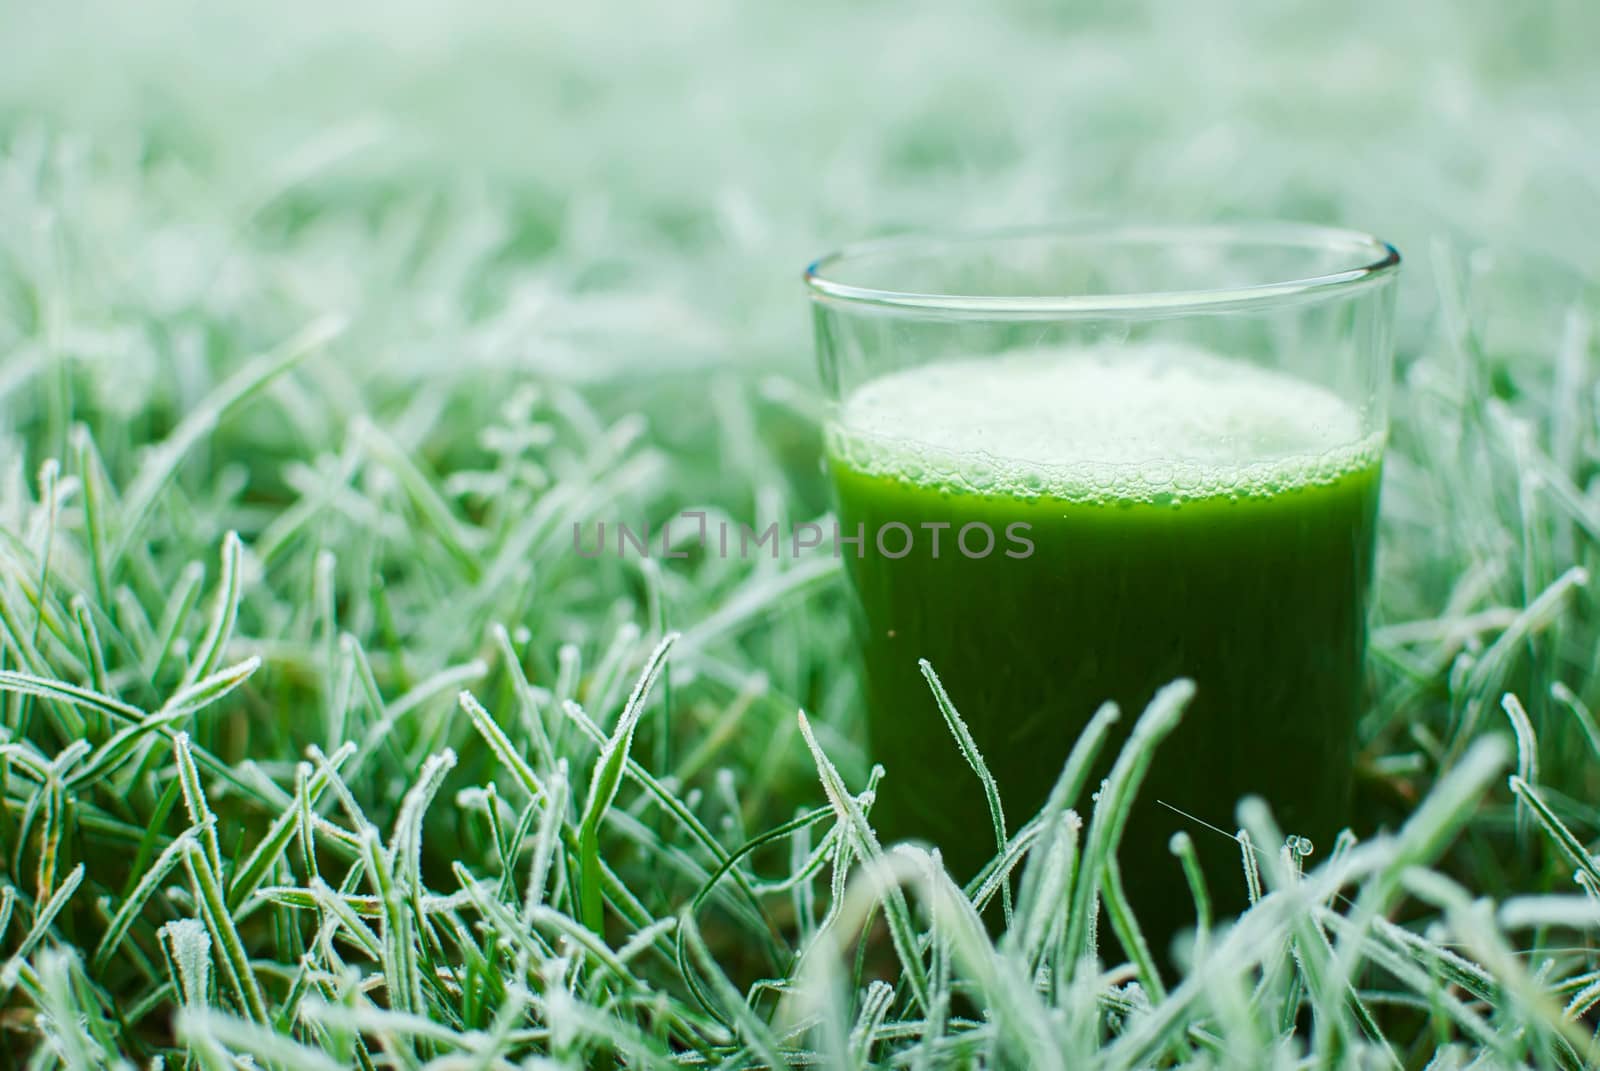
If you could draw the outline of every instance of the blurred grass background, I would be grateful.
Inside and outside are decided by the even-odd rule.
[[[73,424],[87,425],[112,481],[126,488],[159,443],[250,358],[317,322],[346,326],[256,401],[205,428],[144,524],[127,528],[129,607],[106,596],[104,628],[126,627],[136,669],[113,677],[139,703],[165,697],[204,623],[179,617],[171,664],[140,647],[138,615],[158,631],[169,596],[201,568],[210,592],[225,531],[243,535],[245,590],[231,653],[267,659],[235,716],[195,727],[197,742],[285,781],[305,744],[339,742],[322,702],[334,676],[331,617],[368,647],[384,694],[427,693],[353,788],[375,817],[392,815],[423,756],[447,742],[463,749],[462,783],[489,767],[449,697],[486,653],[488,621],[515,629],[536,683],[560,679],[562,643],[582,653],[581,699],[609,717],[653,634],[683,628],[671,730],[646,724],[640,745],[682,771],[733,841],[819,799],[792,712],[805,704],[853,788],[867,778],[839,591],[831,573],[705,562],[661,571],[565,555],[568,519],[659,518],[706,503],[739,520],[808,519],[826,506],[815,462],[816,400],[799,270],[814,254],[861,237],[906,230],[1110,217],[1191,220],[1279,217],[1340,223],[1378,233],[1404,251],[1395,443],[1388,470],[1366,769],[1375,820],[1395,823],[1480,728],[1504,726],[1500,692],[1522,694],[1543,741],[1543,780],[1562,816],[1592,836],[1597,760],[1557,682],[1582,706],[1600,702],[1594,597],[1567,569],[1594,566],[1600,529],[1594,317],[1600,298],[1600,7],[1590,2],[1238,3],[870,3],[312,4],[82,3],[0,7],[0,401],[20,436],[4,467],[6,527],[31,546],[42,539],[34,477],[45,457],[74,457]],[[1568,872],[1510,836],[1509,806],[1473,827],[1454,867],[1487,893],[1565,880]],[[480,849],[470,807],[429,815],[431,874]],[[86,566],[63,551],[63,599],[88,585]],[[149,821],[162,783],[132,799],[130,820]],[[231,832],[246,844],[259,822],[242,802]],[[16,874],[32,849],[12,844]]]
[[[1534,259],[1574,277],[1546,296],[1555,314],[1595,269],[1597,92],[1592,4],[1559,0],[1516,12],[1490,2],[1389,4],[893,3],[779,5],[693,0],[679,5],[346,4],[265,8],[81,3],[9,10],[0,101],[13,150],[6,240],[29,249],[32,156],[70,160],[54,209],[80,217],[113,275],[139,277],[159,305],[205,296],[216,313],[237,301],[300,318],[329,308],[364,319],[389,351],[469,336],[474,358],[590,377],[673,362],[776,366],[805,376],[805,335],[792,281],[798,265],[833,244],[891,230],[1099,216],[1199,219],[1270,216],[1344,221],[1390,237],[1411,256],[1407,319],[1413,349],[1429,315],[1432,242]]]

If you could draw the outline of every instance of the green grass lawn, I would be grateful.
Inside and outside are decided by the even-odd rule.
[[[0,9],[0,808],[0,1066],[88,1068],[1003,1067],[1582,1067],[1600,1063],[1600,861],[1587,850],[1600,829],[1600,603],[1600,376],[1600,5],[1564,0],[1529,6],[1434,0],[1406,4],[747,2],[595,5],[293,3],[236,9],[97,3]],[[588,560],[572,552],[573,523],[657,523],[687,508],[759,526],[816,519],[826,508],[800,266],[839,242],[902,229],[1098,217],[1202,220],[1265,217],[1345,223],[1392,239],[1407,255],[1360,777],[1364,834],[1297,855],[1262,808],[1241,808],[1260,896],[1242,919],[1202,927],[1181,979],[1163,979],[1098,931],[1137,932],[1118,896],[1098,901],[1112,830],[1181,695],[1156,702],[1102,791],[1068,781],[1045,813],[1015,816],[1001,864],[961,889],[925,850],[878,843],[871,794],[895,756],[866,757],[842,581],[833,558]],[[1014,896],[1011,926],[991,927],[1006,873]]]

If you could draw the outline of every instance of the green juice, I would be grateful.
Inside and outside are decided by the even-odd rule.
[[[933,663],[996,777],[1013,832],[1041,807],[1078,735],[1103,700],[1116,700],[1124,713],[1095,778],[1099,780],[1155,689],[1181,675],[1196,680],[1197,694],[1180,726],[1157,752],[1118,856],[1137,914],[1157,941],[1192,922],[1191,898],[1168,839],[1181,828],[1194,838],[1220,911],[1241,908],[1245,896],[1237,846],[1226,836],[1236,829],[1235,802],[1244,793],[1266,797],[1285,831],[1309,837],[1322,854],[1347,820],[1382,451],[1382,438],[1363,434],[1358,413],[1321,387],[1187,348],[1149,347],[1043,353],[925,366],[871,381],[843,400],[827,435],[842,534],[865,530],[865,545],[841,547],[860,604],[871,751],[887,769],[873,817],[888,838],[916,837],[938,844],[959,877],[970,877],[996,850],[978,780],[957,750],[917,666],[922,657]]]

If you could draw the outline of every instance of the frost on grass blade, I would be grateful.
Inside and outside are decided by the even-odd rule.
[[[981,783],[990,814],[997,852],[1004,852],[1007,840],[1007,828],[999,789],[966,725],[933,667],[924,659],[917,664],[933,693],[947,726],[963,756]],[[1004,917],[1009,926],[1013,913],[1010,883],[1007,879],[1000,886]]]
[[[197,919],[181,919],[165,924],[158,933],[170,962],[181,1003],[189,1007],[204,1008],[210,1005],[210,987],[212,943],[206,927]]]
[[[668,653],[678,638],[677,634],[668,634],[652,651],[618,719],[615,729],[596,758],[583,812],[579,825],[579,853],[581,909],[584,922],[593,932],[601,933],[603,903],[601,892],[598,839],[600,826],[618,791],[634,733],[652,687],[664,669]]]
[[[828,799],[833,808],[845,837],[849,838],[865,865],[874,866],[883,858],[883,852],[875,834],[854,798],[849,794],[836,768],[820,747],[804,712],[798,712],[798,719],[801,732],[812,755]],[[899,885],[891,882],[884,889],[883,905],[896,953],[906,972],[907,982],[919,1006],[925,1009],[928,1005],[926,970],[914,933],[908,906]]]
[[[191,829],[183,832],[165,848],[150,867],[142,874],[130,895],[124,900],[107,926],[105,933],[94,953],[93,968],[96,973],[102,973],[138,915],[172,871],[184,859],[184,854],[194,842],[197,830]]]
[[[180,684],[180,690],[186,689],[197,681],[212,674],[223,655],[232,636],[242,594],[242,567],[243,545],[237,533],[229,531],[223,538],[221,576],[207,630]]]
[[[1094,905],[1107,858],[1116,851],[1133,799],[1153,757],[1154,748],[1173,730],[1195,690],[1192,682],[1179,679],[1158,691],[1132,730],[1101,791],[1088,826],[1080,865],[1069,908],[1067,940],[1068,962],[1073,963],[1088,952],[1092,937]]]
[[[0,989],[8,989],[15,985],[19,975],[26,967],[28,958],[43,942],[57,918],[77,891],[86,872],[85,864],[79,863],[67,875],[48,901],[36,906],[32,923],[12,954],[0,969]]]

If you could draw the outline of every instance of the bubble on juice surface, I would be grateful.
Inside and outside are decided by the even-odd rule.
[[[995,483],[994,467],[978,459],[969,459],[968,463],[962,466],[961,473],[962,481],[969,489],[979,493],[991,489]]]
[[[1382,437],[1364,432],[1358,410],[1318,385],[1183,345],[1151,344],[1130,347],[1026,352],[987,359],[952,361],[906,370],[866,383],[844,400],[829,431],[829,450],[860,471],[954,491],[1015,497],[1172,504],[1210,497],[1267,495],[1334,480],[1373,465],[1381,454]]]

